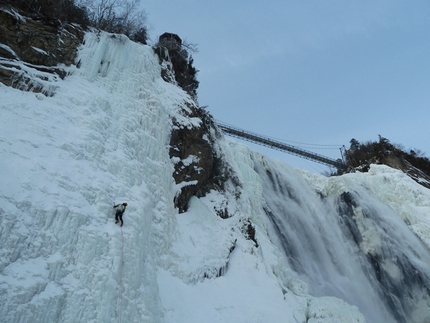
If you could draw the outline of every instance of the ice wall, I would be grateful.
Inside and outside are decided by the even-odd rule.
[[[175,211],[172,205],[175,189],[171,175],[173,170],[168,154],[170,116],[184,101],[189,100],[181,90],[161,80],[158,61],[149,47],[133,43],[124,36],[88,33],[79,54],[79,68],[70,68],[68,77],[59,83],[54,97],[22,92],[2,86],[0,140],[2,155],[0,166],[2,175],[0,212],[1,216],[0,293],[0,322],[117,322],[119,288],[122,284],[122,322],[160,322],[162,317],[157,285],[154,258],[169,242],[170,229]],[[113,223],[113,203],[129,202],[123,231]],[[125,244],[121,263],[122,239]]]

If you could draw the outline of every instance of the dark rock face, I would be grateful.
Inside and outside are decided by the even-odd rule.
[[[182,40],[177,34],[165,32],[165,33],[160,36],[159,38],[159,42],[165,44],[163,45],[169,49],[169,50],[174,49],[180,49],[182,45]]]
[[[234,182],[234,186],[240,184],[229,165],[224,162],[222,156],[218,156],[217,149],[214,147],[215,137],[222,135],[214,126],[212,118],[203,108],[199,108],[193,105],[188,104],[182,110],[183,114],[190,118],[199,118],[201,121],[199,126],[192,126],[188,127],[181,125],[175,120],[170,143],[170,156],[175,165],[175,170],[173,176],[177,184],[181,185],[181,191],[176,197],[174,202],[180,213],[186,212],[189,200],[192,196],[203,197],[212,189],[222,192],[225,188],[226,181],[230,179]],[[224,218],[230,217],[226,209],[224,210],[217,210],[218,215]]]
[[[177,124],[175,119],[170,144],[170,157],[174,159],[175,169],[173,176],[177,184],[182,184],[181,193],[175,198],[175,204],[179,209],[180,214],[188,209],[188,201],[193,196],[202,197],[210,190],[212,185],[211,178],[213,174],[214,158],[212,150],[212,146],[209,141],[204,139],[204,135],[207,131],[204,121],[200,127],[185,127]],[[189,112],[182,110],[190,117],[197,117],[199,114],[197,107],[189,107]]]
[[[80,27],[74,25],[66,24],[62,25],[56,22],[44,22],[24,17],[15,9],[6,5],[0,5],[0,81],[6,85],[25,90],[37,92],[43,92],[41,83],[48,78],[50,73],[55,78],[63,78],[67,75],[61,65],[69,66],[74,63],[76,56],[78,46],[83,42],[84,32]],[[35,70],[35,74],[42,82],[35,82],[28,74],[28,70]],[[25,65],[16,64],[20,61]]]
[[[159,37],[159,42],[153,47],[154,51],[159,57],[160,64],[162,67],[162,76],[165,81],[175,84],[175,83],[190,95],[193,99],[197,101],[197,90],[199,83],[196,77],[198,70],[193,65],[193,60],[188,51],[192,46],[184,45],[181,39],[178,35],[170,33],[165,33]]]

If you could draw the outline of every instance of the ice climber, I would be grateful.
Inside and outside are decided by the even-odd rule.
[[[123,225],[123,220],[122,218],[128,204],[125,202],[121,204],[114,205],[114,208],[117,208],[115,216],[115,223],[119,223],[117,222],[121,221],[121,228]]]

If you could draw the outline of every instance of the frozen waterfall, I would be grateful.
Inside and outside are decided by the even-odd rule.
[[[310,287],[310,294],[319,296],[328,295],[337,297],[357,306],[370,322],[428,322],[430,318],[429,308],[430,274],[430,250],[413,232],[396,212],[381,201],[366,187],[355,181],[353,175],[330,179],[326,185],[329,189],[317,192],[299,173],[283,164],[266,160],[267,159],[254,157],[255,169],[262,179],[263,187],[263,194],[267,204],[265,210],[271,222],[271,236],[283,252],[287,263]],[[428,191],[410,180],[410,189]],[[389,189],[387,177],[387,187],[379,189]]]
[[[0,84],[0,255],[0,323],[74,322],[105,323],[125,322],[154,323],[283,323],[287,322],[308,323],[417,323],[430,322],[429,280],[430,246],[430,193],[403,174],[385,167],[373,166],[368,174],[352,174],[330,178],[293,169],[280,162],[271,161],[238,143],[219,136],[214,149],[231,168],[240,183],[227,182],[224,190],[212,191],[202,198],[191,198],[187,212],[179,214],[173,201],[181,186],[173,180],[174,165],[168,154],[172,122],[183,127],[199,126],[201,119],[188,117],[181,108],[196,104],[181,88],[163,81],[158,60],[150,47],[134,43],[123,36],[100,32],[86,34],[84,44],[79,48],[77,66],[70,66],[65,80],[52,80],[53,96],[21,91]],[[113,203],[128,202],[122,229],[114,223]],[[217,211],[225,208],[230,217],[222,219]]]

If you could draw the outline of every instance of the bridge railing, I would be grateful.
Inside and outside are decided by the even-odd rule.
[[[229,125],[223,122],[217,120],[217,124],[220,129],[227,134],[234,137],[245,140],[265,146],[274,149],[282,151],[304,158],[341,169],[347,168],[348,166],[339,160],[335,160],[316,153],[299,148],[295,146],[254,133]]]

